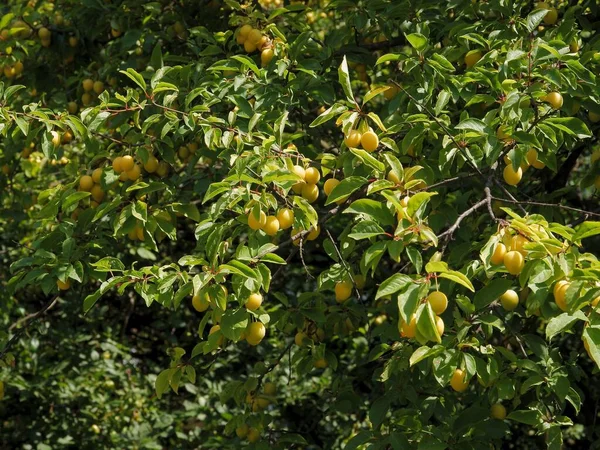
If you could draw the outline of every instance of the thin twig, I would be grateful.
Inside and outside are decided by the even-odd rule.
[[[510,198],[512,202],[518,206],[524,214],[528,213],[522,205],[523,202],[517,200],[506,188],[500,181],[495,178],[493,180],[496,185]]]
[[[360,301],[360,293],[356,285],[356,283],[351,270],[347,263],[343,257],[336,243],[328,229],[325,229],[326,232],[341,262],[349,276],[352,282],[357,297]]]
[[[279,355],[275,360],[275,361],[271,363],[264,373],[261,374],[258,378],[257,385],[254,391],[250,392],[253,394],[259,392],[263,381],[266,375],[273,371],[280,363],[285,355],[291,348],[294,344],[294,340],[291,340],[290,342]],[[252,401],[250,405],[251,410],[257,395],[252,395]]]
[[[402,90],[407,96],[427,113],[436,123],[444,132],[451,140],[470,166],[481,176],[483,177],[483,175],[479,168],[475,165],[464,151],[463,146],[459,144],[448,128],[421,102],[415,98],[409,93],[405,90],[403,86],[397,82],[393,80],[389,80],[389,82],[393,83],[396,87]]]
[[[0,360],[3,359],[10,349],[26,330],[30,326],[34,323],[56,304],[60,294],[56,294],[41,310],[33,314],[24,317],[18,321],[10,327],[9,326],[9,331],[17,325],[22,322],[26,322],[24,326],[18,330],[8,342],[0,354]]]
[[[134,293],[130,291],[130,306],[124,318],[124,319],[121,331],[121,337],[122,341],[125,335],[128,324],[135,307],[136,297],[136,296],[132,294]]]
[[[309,278],[314,279],[314,277],[310,272],[304,260],[303,245],[304,241],[304,237],[300,237],[299,247],[299,251],[302,264]]]
[[[414,192],[418,192],[427,191],[453,182],[462,180],[476,175],[478,174],[470,173],[469,174],[465,174],[460,176],[455,177],[446,179],[442,181],[425,187],[420,189],[414,190]]]
[[[492,197],[493,200],[514,204],[530,205],[532,206],[549,207],[558,208],[580,213],[585,215],[592,216],[600,217],[600,213],[598,213],[568,206],[559,204],[548,203],[532,201],[520,201],[495,197]]]
[[[299,250],[298,246],[297,248],[296,246],[290,253],[286,259],[286,265],[280,265],[276,272],[272,275],[271,280],[272,280],[276,279],[279,274],[282,270],[290,261],[293,257]]]

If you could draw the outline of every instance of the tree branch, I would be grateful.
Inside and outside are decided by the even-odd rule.
[[[493,211],[492,203],[492,199],[491,192],[489,186],[484,187],[484,191],[486,195],[486,201],[488,212],[490,215],[494,220],[498,220],[495,215]]]
[[[450,240],[454,232],[459,228],[460,224],[463,220],[474,212],[481,207],[488,203],[488,198],[485,198],[474,205],[459,215],[454,224],[444,232],[437,236],[439,240],[441,237],[446,237]]]

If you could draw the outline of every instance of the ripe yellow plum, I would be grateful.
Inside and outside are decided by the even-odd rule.
[[[438,315],[443,313],[447,309],[448,301],[447,297],[444,293],[437,291],[433,291],[427,298],[427,300],[431,306],[434,313]]]
[[[511,250],[505,254],[504,259],[504,264],[508,272],[513,275],[517,275],[520,274],[524,266],[524,257],[520,252]]]
[[[293,224],[294,220],[294,214],[293,210],[287,208],[283,208],[278,211],[277,215],[277,219],[279,222],[279,227],[282,229],[286,229],[290,228]]]
[[[351,295],[353,286],[351,282],[347,281],[344,281],[336,283],[335,288],[335,298],[338,303],[342,303],[349,299]]]
[[[319,195],[319,191],[318,187],[314,184],[307,184],[307,183],[302,186],[302,197],[306,199],[309,203],[313,203],[317,200]]]
[[[326,195],[328,197],[333,190],[340,182],[341,181],[334,178],[330,178],[325,181],[324,186],[323,188]]]
[[[463,392],[467,390],[469,384],[465,373],[462,369],[457,368],[454,372],[451,378],[450,384],[452,388],[457,392]]]
[[[251,229],[256,231],[260,229],[265,226],[267,219],[267,218],[266,214],[262,211],[260,211],[259,218],[257,219],[253,213],[252,210],[248,216],[248,224]]]
[[[361,145],[363,149],[370,153],[376,150],[379,144],[379,139],[377,135],[374,131],[370,130],[362,134],[361,141]]]
[[[94,185],[94,181],[92,177],[88,175],[83,175],[82,177],[81,175],[79,182],[79,186],[80,190],[88,192],[90,192],[92,188]]]
[[[196,311],[200,312],[204,312],[205,311],[209,308],[210,304],[210,299],[207,293],[205,291],[204,293],[200,293],[193,295],[192,300],[192,305]]]
[[[563,311],[567,311],[568,308],[566,298],[566,293],[570,285],[570,283],[566,280],[559,280],[555,285],[553,289],[553,294],[555,301],[556,305]]]
[[[506,311],[512,311],[518,306],[519,302],[519,297],[517,293],[513,290],[509,289],[501,295],[500,300],[503,307]]]
[[[259,308],[263,302],[263,298],[261,294],[259,293],[252,293],[248,298],[245,304],[245,307],[249,310],[253,311]]]
[[[494,249],[494,251],[491,257],[490,262],[495,265],[498,265],[503,263],[504,261],[504,257],[507,251],[506,246],[502,243],[497,243]]]
[[[505,407],[500,403],[496,403],[491,406],[490,411],[490,417],[494,419],[500,420],[504,420],[506,418],[507,412]]]
[[[276,235],[280,228],[280,225],[278,220],[276,216],[267,216],[266,219],[265,223],[262,228],[262,229],[267,235],[272,236]]]
[[[466,67],[469,68],[473,67],[482,57],[483,55],[481,51],[479,50],[471,50],[466,54],[464,59]]]
[[[519,183],[522,177],[523,172],[520,166],[516,171],[515,171],[512,165],[507,165],[503,171],[503,177],[505,181],[508,185],[515,186]]]
[[[353,130],[345,137],[344,142],[348,148],[357,148],[361,143],[361,137],[362,137],[361,133],[357,130]]]
[[[266,327],[260,322],[252,322],[248,327],[246,331],[246,340],[249,344],[253,346],[257,346],[261,342],[265,336],[266,332]]]

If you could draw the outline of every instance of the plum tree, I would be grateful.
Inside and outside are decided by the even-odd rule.
[[[600,50],[598,2],[457,1],[452,2],[279,0],[134,1],[6,0],[0,18],[0,323],[0,448],[51,448],[76,445],[82,448],[386,448],[596,448],[595,407],[600,399],[593,377],[600,364],[599,190]]]

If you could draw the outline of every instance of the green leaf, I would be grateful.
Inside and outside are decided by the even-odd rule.
[[[155,68],[162,68],[164,64],[163,62],[162,47],[161,42],[157,42],[153,49],[151,57],[150,64]]]
[[[543,9],[536,9],[527,16],[526,23],[526,27],[529,33],[531,33],[539,26],[543,19],[545,17],[549,10]]]
[[[513,286],[513,281],[505,278],[494,278],[486,285],[482,289],[478,290],[474,297],[473,302],[477,310],[483,309],[496,300],[505,292]]]
[[[268,253],[261,257],[260,260],[261,262],[284,265],[287,264],[285,260],[281,257],[273,253]]]
[[[382,64],[389,61],[395,61],[406,58],[406,56],[401,54],[393,54],[389,53],[391,54],[386,54],[378,58],[377,62],[376,60],[376,65]]]
[[[385,158],[393,171],[397,174],[399,179],[402,180],[404,177],[404,169],[400,161],[392,154],[388,152],[384,153],[383,152],[384,159]]]
[[[438,115],[442,112],[448,103],[451,98],[451,94],[446,90],[442,90],[439,94],[436,103],[434,110],[435,114]]]
[[[387,129],[383,123],[378,115],[373,112],[369,112],[367,115],[378,127],[381,131],[385,132],[388,130]]]
[[[161,92],[170,91],[174,91],[179,92],[179,90],[177,86],[171,83],[161,82],[159,82],[153,90],[153,93],[156,94]]]
[[[260,76],[260,70],[253,60],[247,56],[243,55],[235,55],[230,58],[242,63],[241,64],[250,68],[255,75]]]
[[[441,338],[437,330],[435,318],[436,317],[433,311],[429,302],[420,305],[417,314],[417,329],[420,334],[425,338],[432,341],[439,343],[441,342]]]
[[[422,297],[421,293],[423,286],[415,283],[411,281],[411,282],[407,284],[405,289],[398,297],[398,306],[401,319],[408,323],[411,317],[415,312],[419,303],[420,298]]]
[[[551,427],[548,431],[547,436],[547,450],[563,450],[563,438],[561,429],[559,424]]]
[[[573,117],[552,117],[544,120],[544,123],[549,125],[562,131],[568,134],[576,137],[582,139],[590,137],[591,133],[587,126],[584,122],[577,118]]]
[[[419,209],[425,208],[431,197],[432,197],[438,194],[435,192],[420,192],[410,197],[407,208],[407,212],[408,216],[413,217]]]
[[[455,72],[455,67],[446,57],[439,53],[435,53],[430,57],[431,59],[427,62],[431,65],[435,65],[440,70],[451,72]],[[442,91],[446,93],[448,91]]]
[[[463,274],[459,272],[448,269],[447,263],[440,261],[436,262],[429,262],[425,268],[428,273],[438,273],[438,277],[445,278],[462,285],[467,288],[473,292],[475,291],[473,286],[469,279]]]
[[[185,368],[186,377],[187,377],[190,383],[195,384],[196,380],[196,372],[195,368],[191,365],[187,365]]]
[[[391,401],[390,396],[385,396],[385,395],[375,400],[372,404],[369,411],[369,418],[372,424],[374,429],[378,429],[381,424],[385,418],[390,407]]]
[[[444,347],[440,345],[436,345],[431,348],[427,346],[423,346],[414,351],[410,358],[409,362],[411,367],[419,362],[423,360],[437,355],[445,351]]]
[[[372,436],[371,432],[367,431],[361,431],[348,441],[343,450],[356,450],[360,446],[366,443],[370,440]]]
[[[173,368],[163,370],[156,378],[155,383],[155,388],[158,399],[168,390],[171,378],[175,369]]]
[[[135,217],[143,223],[146,223],[147,219],[147,207],[146,203],[141,201],[142,200],[139,200],[132,204],[132,209],[131,211],[133,216]]]
[[[385,168],[384,164],[371,155],[370,153],[363,149],[351,148],[350,151],[354,154],[366,165],[377,171],[384,172]]]
[[[344,179],[335,187],[327,198],[325,205],[329,205],[347,197],[367,183],[368,181],[366,178],[358,176],[351,176]]]
[[[549,341],[556,335],[571,327],[571,325],[580,320],[587,322],[587,319],[585,315],[582,311],[575,311],[572,315],[566,312],[559,315],[550,319],[546,327],[546,339]]]
[[[504,332],[505,328],[503,321],[497,316],[493,314],[483,314],[478,317],[474,323],[481,323],[492,326],[496,328],[502,332]]]
[[[3,96],[6,101],[10,100],[17,92],[26,88],[26,86],[22,85],[14,85],[7,87],[5,91]]]
[[[374,89],[373,89],[366,93],[363,99],[363,106],[378,95],[386,91],[391,88],[388,86],[381,86],[383,87],[378,87]]]
[[[193,293],[193,281],[189,281],[186,283],[178,289],[176,293],[173,297],[173,304],[174,308],[178,308],[183,299]]]
[[[242,276],[248,278],[258,281],[257,275],[254,270],[249,267],[243,263],[237,260],[232,260],[227,264],[223,264],[219,266],[219,270],[227,270],[231,272]]]
[[[392,431],[389,436],[389,440],[391,447],[392,445],[392,450],[410,450],[410,443],[407,437],[403,434],[398,431]]]
[[[318,214],[314,208],[307,200],[300,196],[294,196],[293,200],[295,205],[305,214],[311,225],[316,227],[318,223]]]
[[[473,292],[476,292],[470,280],[465,275],[460,272],[456,271],[449,271],[439,274],[438,277],[448,279],[454,282],[462,285]]]
[[[376,294],[376,299],[386,296],[391,295],[403,289],[410,283],[412,283],[412,279],[408,276],[403,274],[394,274],[381,283]]]
[[[423,261],[421,253],[417,247],[411,246],[406,247],[406,252],[408,256],[410,261],[413,265],[416,273],[420,273],[422,269]]]
[[[426,37],[423,35],[419,33],[411,33],[413,34],[406,35],[406,38],[413,48],[420,52],[423,52],[427,47],[428,42]]]
[[[27,136],[29,132],[29,122],[28,122],[24,119],[20,117],[15,117],[14,119],[17,124],[17,125],[22,132],[24,136]]]
[[[344,214],[362,214],[370,217],[383,226],[394,225],[394,218],[385,204],[371,199],[360,199],[353,202],[344,212]]]
[[[295,173],[291,173],[286,169],[277,169],[272,171],[271,171],[265,175],[262,179],[262,181],[264,184],[272,182],[281,183],[288,181],[292,181],[297,182],[301,180]]]
[[[0,20],[0,29],[3,29],[11,22],[15,15],[14,13],[8,13],[4,15],[3,15],[1,19]]]
[[[220,182],[212,183],[208,188],[202,201],[204,203],[222,193],[229,191],[232,187],[229,182],[222,181]]]
[[[510,413],[507,417],[507,419],[522,423],[529,425],[536,425],[542,423],[542,415],[539,411],[535,410],[518,410]]]
[[[454,127],[457,129],[472,131],[481,135],[489,134],[489,130],[484,122],[478,119],[472,118],[464,120]]]
[[[585,327],[583,331],[582,338],[584,342],[586,342],[589,349],[589,353],[591,357],[599,368],[600,366],[600,329],[596,328],[589,327]]]
[[[380,235],[385,234],[385,232],[375,221],[362,221],[355,225],[352,230],[348,237],[357,240],[365,239]]]
[[[356,104],[352,90],[350,78],[346,56],[344,56],[341,64],[338,69],[338,78],[341,85],[345,94],[347,100],[353,104]]]
[[[575,233],[570,241],[574,242],[578,242],[585,238],[600,234],[600,221],[592,222],[594,221],[587,221],[582,223],[575,228]]]
[[[243,307],[235,311],[228,310],[224,312],[220,323],[222,332],[225,337],[234,341],[238,341],[248,324],[249,313]]]
[[[518,143],[525,144],[531,147],[538,148],[542,147],[540,143],[534,134],[523,131],[514,131],[510,136],[515,139]]]
[[[330,120],[336,116],[343,113],[349,109],[347,107],[341,104],[336,103],[329,108],[317,117],[317,118],[308,126],[312,128],[322,124]]]
[[[101,272],[107,272],[116,271],[121,272],[125,270],[125,266],[119,259],[112,257],[104,257],[98,261],[90,264],[96,271]]]
[[[126,71],[122,70],[119,70],[119,72],[125,75],[132,80],[136,84],[145,92],[146,92],[147,86],[143,76],[133,69],[129,67]]]
[[[65,210],[69,208],[70,206],[91,195],[90,192],[79,191],[81,192],[76,192],[72,194],[71,194],[64,199],[62,203],[62,209]]]
[[[113,277],[106,281],[102,283],[99,289],[94,293],[89,295],[84,299],[83,306],[84,313],[87,313],[94,305],[101,296],[109,290],[121,282],[128,281],[130,277],[122,276],[117,277]]]
[[[197,207],[193,204],[171,204],[172,209],[177,213],[183,214],[186,217],[196,222],[200,221],[200,213]]]

